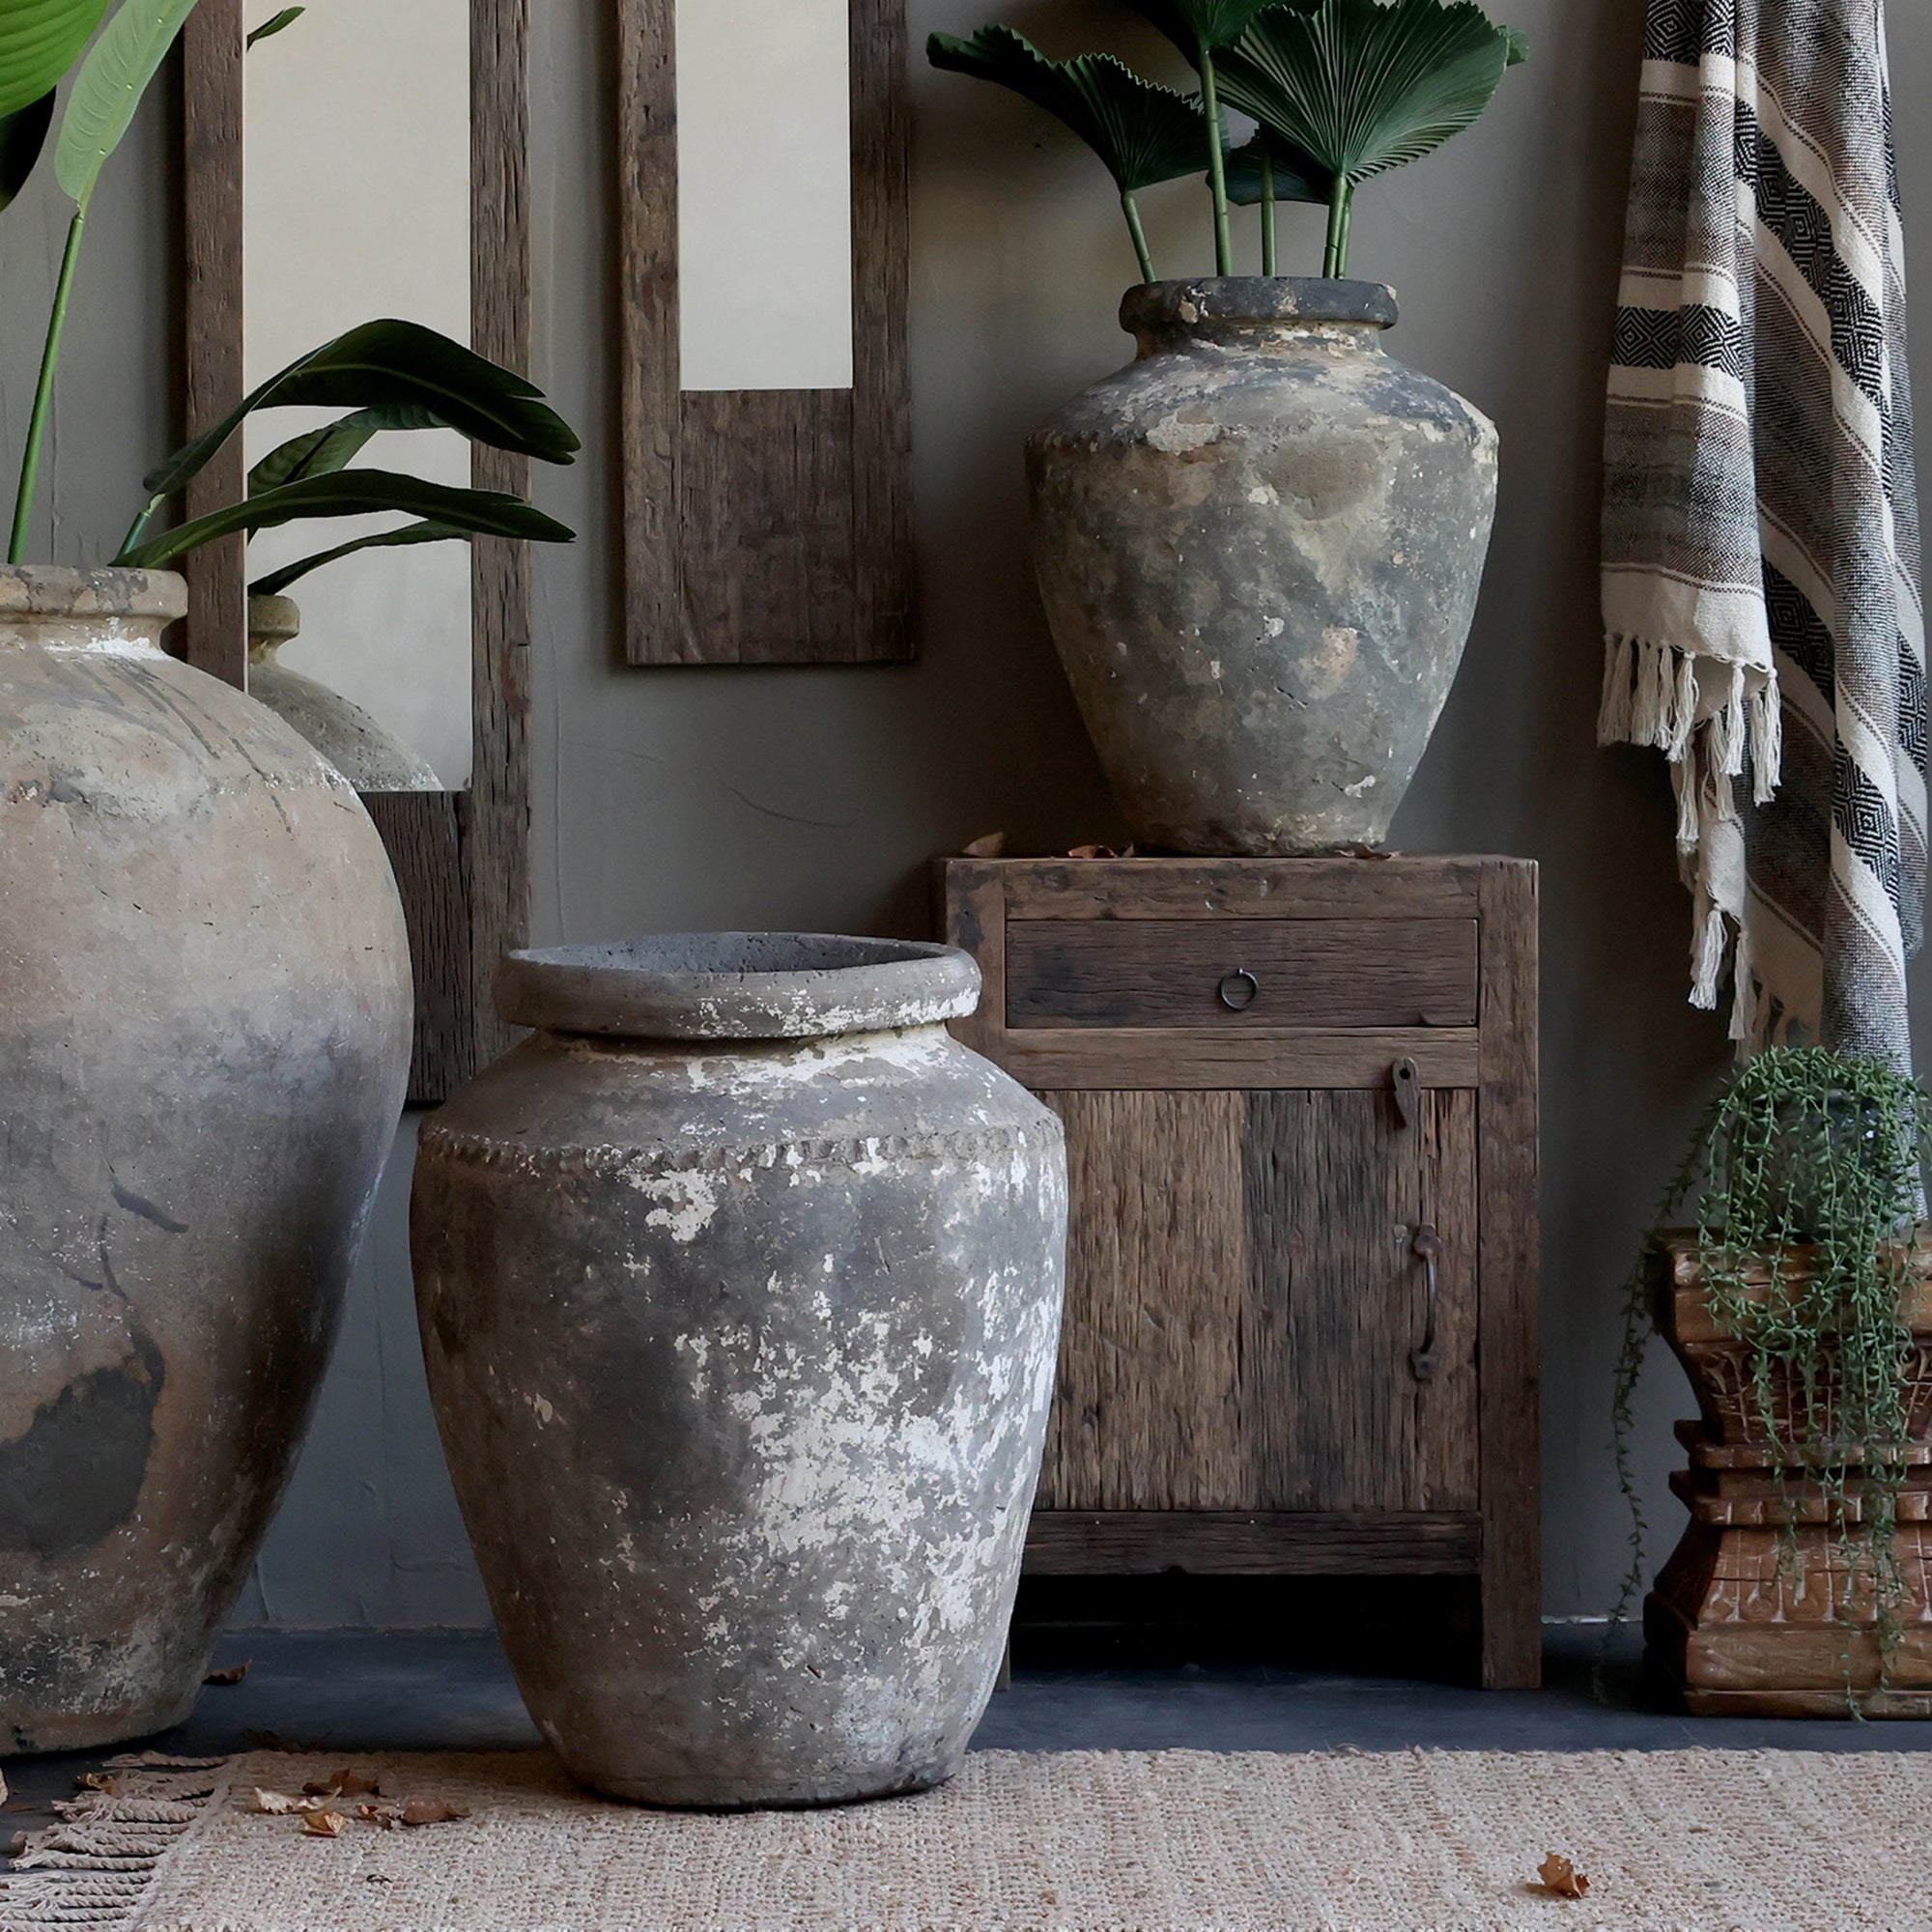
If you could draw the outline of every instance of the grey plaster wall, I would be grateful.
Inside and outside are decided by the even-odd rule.
[[[1047,642],[1022,551],[1020,442],[1029,426],[1127,353],[1112,316],[1132,263],[1104,175],[1021,103],[921,67],[917,84],[912,335],[923,655],[916,667],[881,670],[633,672],[621,667],[615,542],[611,31],[600,0],[549,0],[535,12],[539,374],[586,439],[582,463],[546,485],[547,502],[582,532],[574,551],[540,554],[536,638],[539,925],[543,935],[589,940],[656,926],[792,924],[913,933],[923,925],[925,859],[1000,827],[1024,850],[1110,837],[1117,823]],[[1726,1056],[1719,1024],[1685,1007],[1688,925],[1672,862],[1666,782],[1655,754],[1598,753],[1592,739],[1600,659],[1594,585],[1599,440],[1642,14],[1636,0],[1515,0],[1501,9],[1535,48],[1478,129],[1361,195],[1355,270],[1397,284],[1406,318],[1391,347],[1478,403],[1502,430],[1502,500],[1494,551],[1469,660],[1395,835],[1406,849],[1527,853],[1544,864],[1548,1609],[1562,1616],[1601,1611],[1613,1596],[1626,1530],[1607,1459],[1606,1409],[1620,1276],[1681,1135]],[[404,1246],[407,1138],[385,1192],[318,1428],[242,1617],[297,1624],[476,1622],[485,1614],[424,1407]],[[92,556],[165,422],[157,144],[152,129],[104,200],[56,451],[62,544]],[[0,223],[0,442],[11,449],[25,417],[25,366],[56,238],[24,207]],[[1097,40],[1160,62],[1159,43],[1105,0],[912,0],[913,30],[968,29],[994,11],[1062,53]],[[1922,268],[1932,249],[1932,13],[1893,7],[1893,62],[1909,231]],[[1686,1400],[1660,1359],[1643,1404],[1645,1480],[1655,1520],[1672,1537],[1680,1517],[1664,1491],[1669,1423]],[[1175,274],[1212,267],[1201,207],[1179,187],[1149,196],[1160,262]],[[1286,225],[1289,266],[1319,260],[1314,216]],[[1924,322],[1918,374],[1932,387],[1932,321]],[[1932,970],[1920,971],[1920,1004],[1932,1021]]]

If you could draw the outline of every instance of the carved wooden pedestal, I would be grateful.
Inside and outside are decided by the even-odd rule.
[[[1751,1351],[1715,1322],[1688,1236],[1667,1241],[1658,1264],[1656,1321],[1693,1383],[1701,1418],[1677,1425],[1691,1466],[1673,1475],[1671,1488],[1690,1512],[1690,1522],[1644,1605],[1647,1662],[1696,1716],[1847,1716],[1851,1692],[1867,1717],[1932,1718],[1932,1254],[1920,1242],[1905,1316],[1914,1338],[1908,1474],[1897,1503],[1896,1550],[1905,1587],[1904,1633],[1883,1670],[1872,1610],[1870,1566],[1848,1549],[1817,1472],[1824,1467],[1848,1471],[1846,1511],[1854,1527],[1861,1520],[1861,1450],[1831,1442],[1835,1408],[1829,1378],[1820,1393],[1821,1431],[1798,1427],[1792,1389],[1778,1390],[1779,1429],[1787,1441],[1819,1440],[1800,1467],[1781,1467],[1759,1415]]]

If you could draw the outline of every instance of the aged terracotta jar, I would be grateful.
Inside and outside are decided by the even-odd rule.
[[[805,1805],[926,1788],[956,1770],[996,1681],[1044,1440],[1063,1293],[1066,1210],[1064,1135],[1054,1115],[944,1028],[978,1005],[978,967],[947,948],[806,935],[721,934],[514,955],[498,980],[503,1016],[539,1030],[436,1115],[423,1135],[414,1184],[413,1247],[423,1340],[445,1451],[505,1645],[535,1720],[580,1780],[619,1798],[681,1806]]]
[[[195,1702],[212,1638],[230,1609],[282,1491],[329,1351],[344,1288],[403,1100],[413,1005],[402,913],[382,843],[352,790],[285,725],[237,691],[162,654],[159,634],[186,606],[181,579],[138,572],[0,568],[0,1113],[7,1161],[0,1200],[0,1753],[93,1747],[176,1723]]]
[[[1140,357],[1060,411],[1028,442],[1036,564],[1047,614],[1075,696],[1120,803],[1141,844],[1196,854],[1276,855],[1381,844],[1436,724],[1469,635],[1492,526],[1497,484],[1495,430],[1470,404],[1387,356],[1380,337],[1397,320],[1393,293],[1378,285],[1324,280],[1223,278],[1132,289],[1121,311]]]
[[[279,662],[278,650],[300,633],[300,611],[292,598],[258,594],[248,599],[249,695],[270,708],[326,758],[358,792],[439,791],[444,788],[433,766],[402,742],[365,709],[322,683]]]

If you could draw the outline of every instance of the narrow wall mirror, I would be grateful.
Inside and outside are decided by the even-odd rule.
[[[325,0],[249,50],[244,0],[201,0],[183,36],[186,285],[185,410],[190,433],[219,418],[252,386],[344,329],[383,316],[423,323],[517,371],[527,369],[529,290],[526,171],[527,0]],[[313,525],[208,547],[190,561],[194,604],[183,649],[192,661],[287,710],[287,692],[270,680],[302,677],[295,702],[348,700],[366,716],[368,744],[352,773],[389,848],[410,918],[419,1009],[412,1099],[440,1101],[505,1043],[488,993],[497,953],[527,936],[529,801],[526,739],[528,558],[515,546],[489,540],[368,551],[292,585],[300,630],[292,611],[257,612],[255,664],[250,667],[246,585],[319,546]],[[468,446],[448,431],[383,438],[361,460],[440,481],[527,492],[527,461]],[[258,414],[198,483],[189,512],[242,493],[246,467],[332,412]],[[327,540],[346,541],[389,520],[337,524]]]
[[[869,663],[911,657],[910,431],[905,344],[907,181],[904,0],[617,0],[622,41],[619,128],[627,654],[636,665]]]

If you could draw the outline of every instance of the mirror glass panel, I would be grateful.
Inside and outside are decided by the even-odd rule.
[[[852,144],[849,0],[677,0],[675,46],[681,387],[691,390],[850,389],[853,382]]]
[[[384,316],[418,321],[467,344],[470,333],[469,0],[311,0],[299,19],[249,51],[245,71],[245,381],[250,387],[346,328]],[[363,706],[389,732],[429,761],[446,788],[463,788],[471,774],[469,546],[451,542],[364,552],[301,580],[289,590],[302,610],[301,637],[281,648],[280,660]],[[355,461],[459,485],[469,482],[469,446],[449,431],[379,436]],[[408,518],[310,522],[258,535],[249,547],[250,581],[280,564]],[[250,418],[246,454],[250,466],[286,440],[341,412],[283,410]]]

